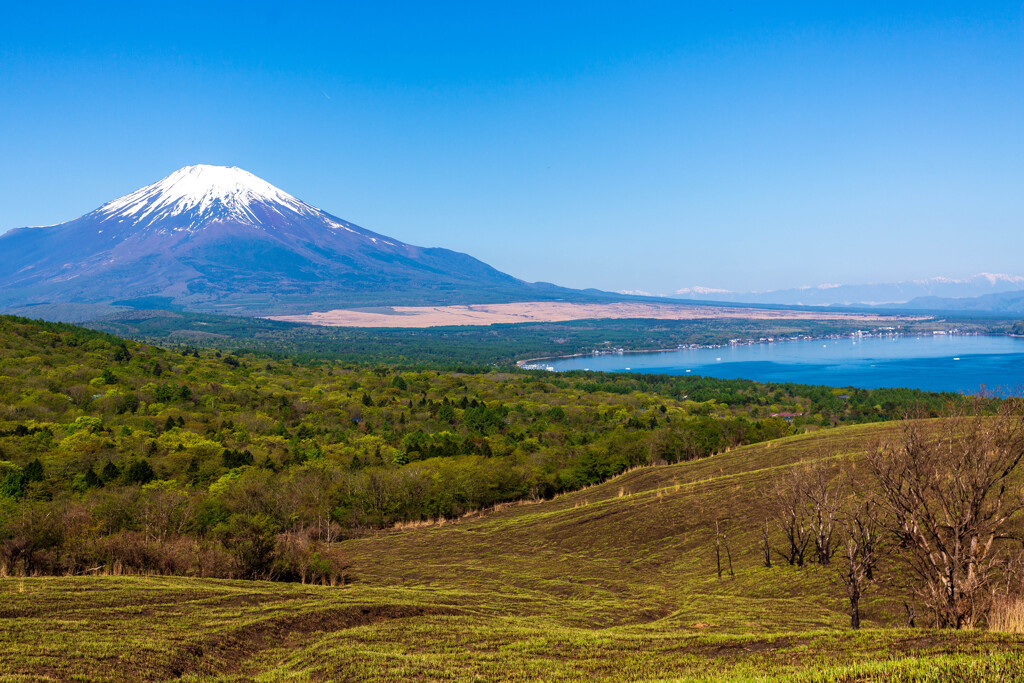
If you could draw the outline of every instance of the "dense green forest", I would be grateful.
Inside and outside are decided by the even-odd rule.
[[[700,458],[738,446],[832,425],[899,418],[911,412],[941,415],[958,396],[897,389],[861,390],[688,377],[514,371],[464,372],[387,367],[320,359],[303,362],[278,356],[185,347],[170,350],[75,326],[0,316],[0,572],[79,572],[97,569],[289,579],[339,575],[343,562],[332,545],[338,539],[398,522],[451,517],[507,501],[544,498],[599,482],[632,467]]]

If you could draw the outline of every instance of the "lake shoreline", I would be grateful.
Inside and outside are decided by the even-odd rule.
[[[560,361],[576,358],[614,356],[614,355],[668,353],[684,350],[705,350],[799,342],[818,341],[830,339],[887,338],[925,338],[963,336],[983,336],[1024,338],[1024,335],[974,332],[944,331],[945,332],[919,333],[908,334],[903,332],[881,333],[845,334],[768,338],[754,340],[748,339],[741,342],[720,344],[686,344],[671,348],[637,349],[625,349],[621,348],[610,351],[598,351],[563,355],[547,356],[516,361],[517,368],[527,370],[542,370],[556,372],[564,372],[537,365],[546,361]],[[609,370],[604,372],[626,372]]]
[[[520,365],[555,372],[588,371],[593,372],[729,379],[739,379],[772,384],[797,384],[868,389],[903,388],[934,392],[976,393],[980,391],[998,395],[1024,395],[1024,340],[1004,334],[986,334],[973,330],[947,331],[943,333],[882,331],[758,340],[739,340],[729,344],[695,345],[652,352],[618,350],[567,356]]]

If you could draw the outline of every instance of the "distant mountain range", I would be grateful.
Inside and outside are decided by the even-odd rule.
[[[956,298],[925,297],[917,298],[907,303],[904,308],[914,310],[971,313],[987,313],[1011,315],[1017,315],[1024,314],[1024,291],[1011,291],[974,297]]]
[[[672,298],[719,302],[821,306],[879,306],[933,310],[950,310],[962,307],[980,311],[997,309],[988,306],[1010,306],[1009,312],[1024,299],[1024,277],[1013,275],[983,273],[966,279],[956,279],[941,277],[893,283],[851,285],[825,284],[813,287],[755,292],[739,292],[701,287],[679,289]],[[972,306],[966,302],[977,300]]]
[[[112,304],[143,308],[171,308],[260,314],[297,312],[342,305],[482,303],[562,297],[575,292],[550,285],[524,282],[465,254],[444,249],[413,246],[347,222],[306,203],[239,168],[199,165],[184,167],[161,180],[111,202],[75,220],[55,226],[14,229],[0,236],[0,311],[44,304]]]

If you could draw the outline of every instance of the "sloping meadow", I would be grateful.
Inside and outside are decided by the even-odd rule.
[[[865,607],[865,631],[849,631],[838,566],[762,566],[758,547],[759,525],[769,505],[767,485],[784,472],[826,460],[837,467],[856,467],[868,447],[893,427],[865,425],[740,448],[699,461],[636,469],[602,484],[542,502],[510,505],[441,524],[390,530],[341,543],[349,563],[350,583],[342,587],[157,577],[8,578],[0,580],[3,602],[0,671],[41,679],[134,680],[579,680],[585,678],[711,680],[1011,680],[1021,675],[1022,636],[977,631],[959,632],[904,628],[899,615],[907,592],[896,567],[884,566]],[[734,571],[718,576],[714,559],[715,521],[727,532]]]

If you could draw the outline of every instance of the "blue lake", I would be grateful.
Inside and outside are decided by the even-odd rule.
[[[1001,394],[1018,393],[1024,388],[1024,339],[1001,336],[936,335],[923,337],[909,336],[849,338],[776,342],[705,349],[684,349],[656,352],[593,355],[540,361],[538,365],[549,366],[557,371],[580,370],[710,376],[720,378],[740,378],[779,383],[788,382],[867,388],[906,387],[935,391],[978,392],[981,387]]]

